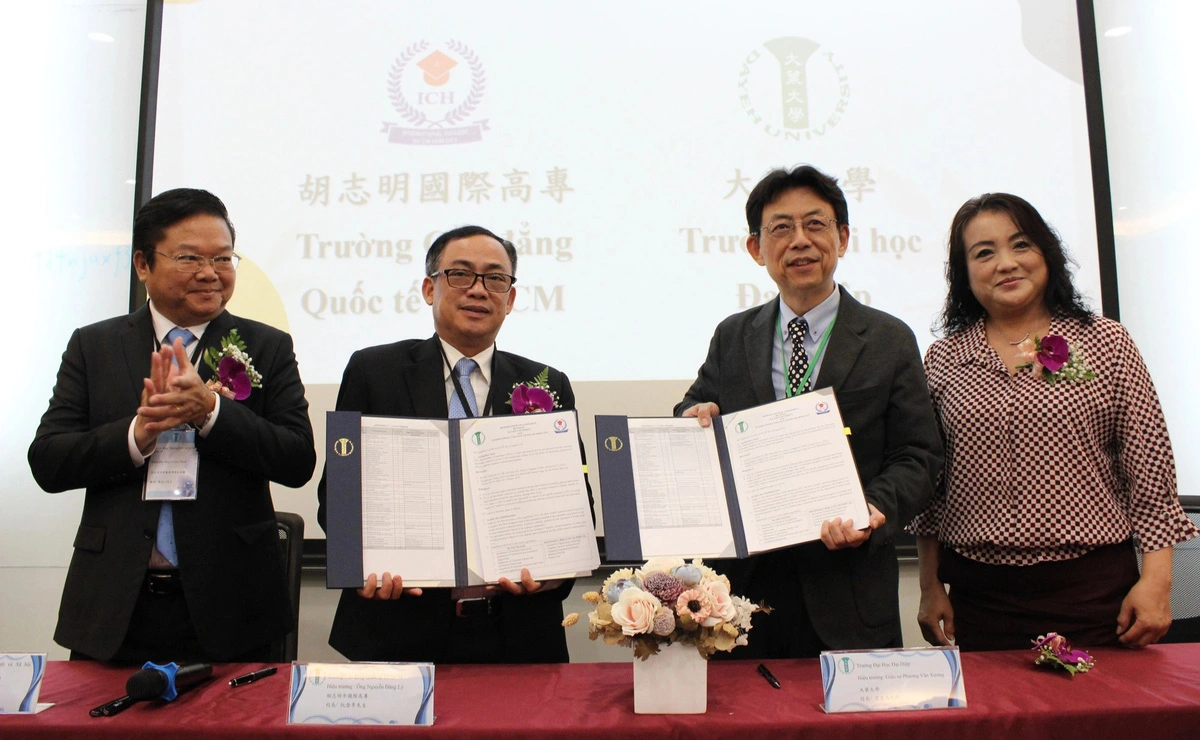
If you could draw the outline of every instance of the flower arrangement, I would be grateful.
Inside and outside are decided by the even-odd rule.
[[[1033,650],[1039,653],[1035,661],[1035,665],[1058,666],[1066,670],[1072,677],[1077,673],[1087,672],[1094,664],[1094,660],[1090,654],[1084,651],[1073,649],[1066,638],[1056,633],[1051,632],[1032,641],[1034,645]]]
[[[210,348],[205,352],[204,359],[206,364],[217,374],[217,378],[207,381],[208,387],[226,398],[241,401],[249,397],[252,388],[262,388],[262,377],[253,367],[250,356],[246,353],[244,341],[240,338],[237,329],[233,329],[220,343],[220,349]]]
[[[586,592],[582,598],[597,607],[588,614],[590,639],[633,648],[635,658],[643,660],[659,652],[661,646],[676,643],[694,645],[702,656],[706,659],[718,650],[728,652],[737,646],[747,644],[747,633],[751,628],[751,615],[758,611],[769,612],[769,608],[731,594],[728,578],[717,573],[697,559],[687,563],[681,558],[662,557],[649,560],[640,569],[619,569],[606,580],[600,592]],[[575,624],[579,617],[573,613],[563,623]]]
[[[549,388],[548,379],[549,367],[544,367],[542,371],[532,380],[526,383],[515,383],[508,403],[512,408],[514,414],[520,414],[551,411],[559,406],[557,394]]]
[[[1080,382],[1096,378],[1095,372],[1088,367],[1080,355],[1065,338],[1059,335],[1047,335],[1040,338],[1026,338],[1017,347],[1028,361],[1019,367],[1031,367],[1035,375],[1040,375],[1050,386],[1059,381],[1070,382]]]

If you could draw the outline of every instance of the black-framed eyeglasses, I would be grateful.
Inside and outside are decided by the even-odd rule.
[[[438,275],[443,275],[448,285],[453,288],[465,290],[471,289],[478,280],[482,280],[484,288],[489,292],[498,293],[507,293],[516,281],[514,276],[498,272],[488,273],[477,273],[471,270],[460,268],[451,268],[434,272],[428,276],[435,279]]]
[[[789,219],[783,219],[765,225],[759,233],[775,240],[783,240],[792,238],[796,232],[797,223]],[[810,216],[800,221],[800,226],[808,235],[815,236],[822,234],[829,228],[837,225],[836,219],[830,219],[814,216]]]
[[[209,258],[194,254],[185,254],[169,255],[154,249],[155,253],[173,261],[178,271],[191,274],[198,273],[207,265],[211,264],[215,271],[227,273],[236,270],[241,258],[235,253]]]

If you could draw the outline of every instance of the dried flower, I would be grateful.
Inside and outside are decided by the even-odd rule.
[[[674,611],[667,607],[661,607],[655,612],[653,623],[653,633],[658,636],[668,636],[674,631],[676,624]]]
[[[612,620],[621,626],[624,635],[634,635],[651,632],[653,625],[654,616],[661,604],[658,599],[651,594],[636,587],[631,587],[622,591],[620,598],[616,604],[612,605]]]
[[[569,627],[575,625],[579,620],[579,613],[571,613],[566,615],[562,621],[562,627]]]
[[[676,613],[681,617],[688,617],[693,621],[699,624],[709,617],[711,610],[711,603],[706,592],[696,589],[690,589],[680,594],[675,604]]]
[[[676,643],[691,645],[706,659],[718,651],[731,651],[735,646],[747,644],[747,633],[751,628],[751,614],[771,611],[764,605],[757,605],[742,597],[729,594],[729,579],[707,567],[698,558],[687,564],[680,558],[651,558],[640,570],[620,569],[610,575],[599,590],[585,593],[583,598],[595,607],[587,615],[589,640],[603,640],[605,644],[631,648],[635,659],[645,660],[659,653],[661,646]],[[661,600],[660,595],[675,597]],[[563,623],[572,622],[572,614]]]
[[[673,603],[685,589],[685,585],[680,579],[663,572],[653,572],[646,575],[644,579],[644,588],[665,603]]]

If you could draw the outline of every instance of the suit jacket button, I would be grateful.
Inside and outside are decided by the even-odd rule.
[[[156,539],[156,532],[147,528],[143,533],[145,539]]]

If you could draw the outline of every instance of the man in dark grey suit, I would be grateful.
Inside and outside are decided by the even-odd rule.
[[[429,339],[412,339],[355,351],[344,372],[336,407],[340,411],[358,411],[365,414],[443,419],[450,416],[512,414],[509,397],[516,383],[528,383],[548,368],[548,386],[557,399],[557,408],[574,409],[574,397],[568,378],[556,369],[495,348],[495,339],[514,302],[517,254],[513,245],[480,226],[466,226],[447,232],[434,241],[427,254],[423,296],[432,309],[436,334]],[[569,658],[562,624],[562,601],[569,595],[573,580],[536,583],[525,569],[520,583],[501,578],[500,587],[404,589],[401,574],[369,574],[363,589],[345,589],[340,600],[329,639],[330,645],[352,660],[393,661],[426,661],[438,663],[514,663],[567,662]],[[326,527],[326,479],[319,484],[319,522]]]
[[[915,337],[906,325],[888,314],[862,305],[833,280],[838,261],[844,256],[849,235],[847,202],[836,180],[809,166],[772,171],[757,184],[747,200],[748,251],[779,287],[779,299],[729,317],[718,326],[696,380],[674,412],[678,416],[695,416],[707,427],[713,415],[768,403],[809,390],[833,386],[846,427],[851,430],[849,441],[870,512],[869,522],[824,521],[820,540],[725,564],[734,590],[774,608],[773,613],[756,618],[749,645],[737,658],[815,657],[821,650],[898,647],[902,645],[898,600],[898,573],[893,538],[930,497],[942,460],[942,449]]]
[[[236,281],[234,233],[223,202],[207,191],[180,188],[157,195],[138,210],[133,229],[133,262],[150,301],[132,313],[78,329],[67,344],[51,400],[27,455],[34,477],[45,490],[55,492],[86,487],[83,511],[63,592],[55,641],[72,650],[72,657],[130,663],[180,661],[260,661],[268,658],[270,643],[294,628],[269,485],[270,480],[298,488],[310,479],[315,465],[313,437],[291,338],[280,330],[226,312]],[[190,437],[198,463],[194,500],[142,500],[148,469],[157,468],[165,433]],[[201,361],[205,350],[218,347],[236,329],[261,386],[244,388],[239,401],[209,385],[215,373]]]

